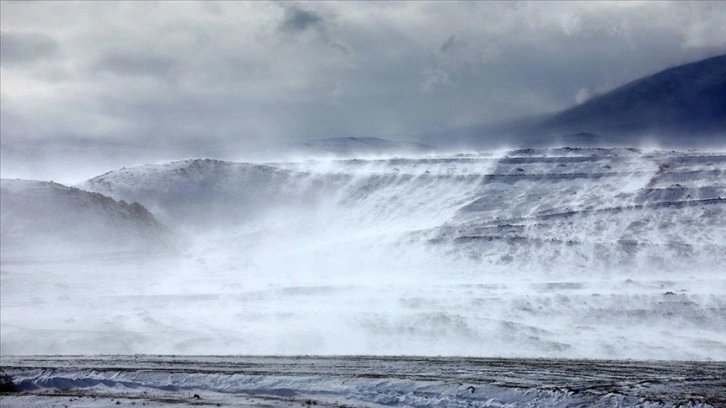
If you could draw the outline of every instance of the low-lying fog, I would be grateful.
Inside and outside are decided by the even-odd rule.
[[[398,158],[294,160],[256,164],[207,160],[190,160],[115,170],[69,188],[57,184],[2,180],[2,353],[359,354],[402,354],[587,358],[726,359],[726,154],[625,149],[569,149],[565,148],[457,154],[428,153]],[[139,202],[145,209],[126,203]]]

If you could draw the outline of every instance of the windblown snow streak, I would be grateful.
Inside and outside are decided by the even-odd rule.
[[[188,242],[179,254],[112,261],[80,257],[63,266],[32,261],[2,262],[2,353],[74,353],[399,354],[596,358],[726,359],[726,154],[711,153],[565,148],[379,159],[313,160],[259,164],[193,160],[119,170],[91,179],[79,187],[141,205]]]

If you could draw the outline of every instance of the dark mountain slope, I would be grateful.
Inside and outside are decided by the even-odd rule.
[[[486,148],[506,146],[532,147],[553,146],[635,146],[645,142],[654,142],[664,146],[683,148],[701,148],[715,145],[726,146],[726,54],[675,67],[634,81],[591,99],[586,102],[555,114],[525,117],[519,119],[436,132],[422,136],[420,140],[442,147],[461,147]]]
[[[688,142],[689,137],[715,139],[726,135],[726,54],[704,60],[671,68],[630,83],[545,119],[527,131],[535,136],[549,136],[597,134],[619,142],[635,140],[640,136],[654,137],[662,142]]]

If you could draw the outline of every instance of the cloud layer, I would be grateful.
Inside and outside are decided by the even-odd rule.
[[[119,146],[153,156],[158,153],[186,156],[225,154],[283,140],[354,135],[412,139],[427,132],[559,110],[638,77],[672,66],[726,52],[726,4],[718,2],[674,3],[634,2],[621,3],[559,2],[555,3],[351,2],[283,3],[267,2],[2,2],[1,112],[3,149],[22,145]]]

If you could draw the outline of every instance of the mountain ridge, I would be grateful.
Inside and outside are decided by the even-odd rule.
[[[685,133],[708,134],[726,131],[726,54],[662,70],[654,74],[630,82],[589,100],[560,112],[535,125],[534,130],[562,134],[586,132],[603,135],[618,139],[626,135],[642,133],[678,134]]]
[[[189,159],[158,164],[152,164],[114,170],[92,178],[78,185],[83,189],[100,193],[117,199],[141,202],[163,222],[172,225],[191,225],[195,226],[226,225],[248,219],[255,214],[265,210],[273,198],[284,194],[293,172],[267,165],[209,159]]]
[[[144,250],[154,247],[163,247],[170,244],[170,233],[145,207],[137,202],[129,203],[100,194],[52,182],[14,179],[0,179],[2,224],[0,228],[3,256],[38,252],[51,253]]]
[[[485,148],[518,147],[572,146],[633,147],[657,145],[675,148],[703,148],[717,146],[726,146],[726,55],[721,55],[665,69],[629,82],[579,104],[554,113],[533,115],[510,120],[448,129],[423,135],[421,140],[439,146]]]

